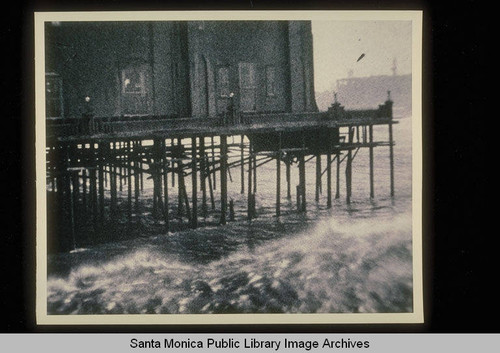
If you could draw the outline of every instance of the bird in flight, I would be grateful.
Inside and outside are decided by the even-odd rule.
[[[363,54],[361,54],[357,60],[358,63],[363,57],[364,59],[365,54],[364,52]]]

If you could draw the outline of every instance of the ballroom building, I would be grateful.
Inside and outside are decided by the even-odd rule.
[[[160,116],[165,117],[216,117],[225,113],[230,107],[240,112],[302,112],[317,111],[314,93],[313,55],[311,25],[310,21],[140,21],[132,22],[46,22],[45,40],[46,98],[46,114],[48,119],[77,118],[87,113],[100,117]]]

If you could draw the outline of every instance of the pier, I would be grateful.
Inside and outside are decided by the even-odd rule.
[[[342,192],[347,203],[351,203],[353,162],[361,148],[369,150],[369,172],[370,198],[375,198],[374,165],[374,148],[389,148],[388,175],[390,179],[390,197],[395,196],[394,183],[393,125],[397,123],[392,116],[392,102],[389,97],[386,102],[371,110],[345,110],[336,100],[327,112],[273,113],[231,113],[216,117],[198,118],[179,118],[164,116],[141,116],[97,117],[85,115],[78,119],[47,119],[46,162],[49,227],[57,239],[48,249],[76,249],[84,244],[111,241],[117,232],[140,235],[145,223],[144,213],[152,224],[165,232],[203,226],[210,215],[219,226],[240,219],[252,220],[259,216],[255,206],[259,196],[259,167],[269,163],[275,163],[275,219],[283,217],[281,207],[282,194],[292,201],[295,192],[295,212],[307,212],[308,203],[319,202],[326,178],[327,208],[332,208],[332,198],[340,199]],[[246,214],[236,214],[233,199],[228,199],[228,181],[240,184],[241,200],[246,199]],[[306,200],[306,165],[313,159],[315,166],[315,200]],[[387,139],[373,140],[373,126],[387,126]],[[298,168],[298,185],[292,185],[291,168]],[[150,180],[153,186],[152,194],[145,192],[145,180]],[[345,173],[345,193],[340,184],[340,173]],[[230,171],[239,169],[240,179],[234,179]],[[282,185],[282,168],[286,178],[286,185]]]

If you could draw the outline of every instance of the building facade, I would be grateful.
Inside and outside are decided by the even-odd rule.
[[[217,117],[232,109],[242,112],[301,112],[317,110],[314,95],[314,80],[311,24],[307,21],[155,21],[151,22],[72,22],[46,23],[46,118],[77,118],[87,114],[104,117],[121,117],[145,115],[171,117]]]

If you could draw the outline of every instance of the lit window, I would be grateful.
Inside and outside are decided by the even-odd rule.
[[[145,75],[145,68],[141,66],[136,66],[138,67],[133,67],[127,68],[122,71],[122,92],[130,94],[146,94]]]
[[[150,114],[152,111],[152,100],[150,95],[151,89],[151,68],[146,64],[134,64],[124,68],[121,72],[121,113],[125,115],[129,115]]]

